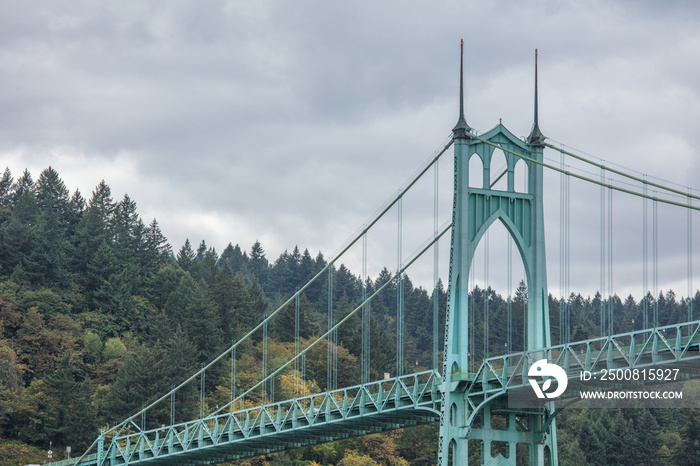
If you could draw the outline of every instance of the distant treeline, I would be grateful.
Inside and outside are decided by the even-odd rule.
[[[113,200],[109,186],[102,180],[87,201],[77,189],[72,195],[56,171],[49,166],[35,181],[26,169],[16,181],[7,168],[0,179],[0,438],[40,447],[72,445],[74,453],[88,447],[101,428],[116,423],[140,409],[146,401],[199,368],[281,304],[328,263],[322,254],[295,247],[269,262],[259,241],[246,251],[231,243],[219,254],[202,240],[195,249],[188,239],[175,254],[155,219],[144,224],[132,199]],[[617,451],[616,447],[603,445],[603,435],[588,430],[618,428],[624,422],[630,437],[640,423],[667,435],[672,440],[645,444],[648,459],[662,454],[682,465],[685,444],[672,444],[673,435],[697,439],[697,412],[688,409],[687,413],[638,418],[612,413],[584,423],[586,411],[574,418],[564,416],[560,424],[571,428],[560,436],[560,446],[574,462],[561,464],[596,464],[594,454],[602,448]],[[436,425],[273,456],[257,462],[340,464],[431,464],[435,461]],[[408,276],[404,277],[405,329],[405,365],[407,373],[431,367],[433,352],[433,297],[439,300],[439,352],[442,348],[447,292],[441,281],[436,291],[415,287]],[[489,305],[488,356],[506,351],[506,323],[509,308],[514,322],[511,351],[522,349],[527,288],[522,282],[510,301],[491,289],[474,288],[469,298],[474,314],[475,359],[484,357],[484,309]],[[395,374],[397,285],[391,282],[371,304],[371,378],[380,379],[385,372]],[[365,283],[343,265],[333,268],[332,304],[336,323],[360,303],[365,285],[369,294],[389,281],[391,274],[387,269]],[[306,289],[299,303],[301,340],[306,344],[327,331],[328,281],[324,276]],[[362,343],[360,318],[356,316],[338,332],[338,383],[340,387],[358,383]],[[600,334],[601,297],[570,296],[572,340],[590,338]],[[294,355],[294,306],[288,306],[270,324],[268,349],[275,364]],[[262,333],[257,333],[238,357],[237,391],[260,379]],[[641,328],[643,305],[630,296],[623,301],[616,296],[612,300],[615,333]],[[685,321],[690,300],[678,299],[671,290],[656,297],[647,296],[648,306],[658,304],[661,325]],[[306,360],[305,373],[308,390],[326,389],[326,345]],[[226,374],[214,372],[206,403],[212,408],[230,397]],[[178,396],[178,420],[199,416],[199,394],[184,389]],[[560,302],[550,296],[553,343],[559,343]],[[289,380],[281,376],[276,387],[277,400],[290,395]],[[155,410],[149,422],[164,423],[169,413]],[[700,312],[700,294],[694,295],[693,307]]]

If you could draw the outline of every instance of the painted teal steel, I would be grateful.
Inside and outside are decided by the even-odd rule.
[[[544,464],[546,455],[550,464],[557,464],[555,423],[545,424],[546,413],[525,413],[531,426],[542,426],[543,431],[526,438],[513,428],[506,441],[502,432],[495,433],[492,429],[472,429],[471,422],[476,414],[466,392],[467,385],[459,383],[470,368],[468,325],[472,318],[469,303],[468,275],[479,241],[494,222],[500,221],[511,235],[523,260],[528,288],[528,303],[526,317],[526,349],[537,352],[550,345],[550,334],[545,250],[543,202],[543,171],[541,166],[521,159],[516,153],[537,161],[542,161],[542,146],[525,143],[500,124],[478,138],[468,135],[454,139],[455,187],[449,306],[446,321],[444,371],[446,385],[443,395],[443,413],[441,417],[440,465],[447,466],[451,457],[454,464],[467,464],[469,439],[482,441],[482,457],[490,456],[492,442],[508,442],[507,457],[497,459],[502,464],[515,464],[515,449],[517,443],[527,442],[531,464],[536,465]],[[503,147],[507,166],[507,186],[505,191],[491,189],[491,158],[496,147]],[[481,187],[469,187],[469,164],[471,157],[479,157],[482,163]],[[527,164],[527,193],[516,192],[514,175],[517,162]],[[478,405],[485,423],[489,424],[493,405],[485,404]]]
[[[439,462],[441,466],[468,464],[470,439],[480,441],[482,463],[516,464],[516,444],[523,443],[528,445],[530,464],[536,465],[558,464],[555,422],[546,423],[546,409],[541,412],[523,412],[532,428],[527,436],[516,430],[515,419],[508,423],[508,429],[498,433],[490,427],[492,413],[501,406],[487,398],[477,406],[471,404],[462,375],[470,370],[469,327],[472,318],[469,300],[469,274],[477,247],[482,237],[494,222],[501,221],[514,241],[523,261],[528,288],[528,302],[525,319],[526,350],[537,351],[550,345],[550,334],[546,266],[543,197],[543,166],[532,161],[543,162],[544,137],[538,127],[537,93],[537,72],[535,72],[535,95],[534,120],[531,133],[525,143],[500,124],[477,138],[464,118],[463,93],[463,44],[460,68],[460,115],[453,131],[454,147],[454,193],[448,305],[446,319],[443,371],[445,386],[442,391],[442,408],[440,422]],[[505,190],[491,189],[491,158],[496,148],[502,148],[506,159],[507,186]],[[518,193],[515,189],[515,169],[518,162],[527,166],[526,192]],[[470,159],[477,156],[481,162],[481,186],[470,186]],[[492,458],[491,451],[493,442],[505,442],[505,454]],[[472,423],[477,414],[480,409],[484,428],[473,429]]]
[[[195,420],[154,430],[140,431],[137,425],[132,423],[111,439],[106,450],[98,447],[98,453],[85,458],[79,464],[102,466],[160,464],[213,464],[352,437],[434,422],[438,419],[440,398],[437,391],[442,382],[435,370],[418,373],[374,382]],[[60,465],[76,464],[77,460],[54,463]]]
[[[452,375],[452,385],[464,383],[467,402],[470,412],[477,412],[484,402],[502,395],[507,396],[508,391],[530,386],[527,375],[531,366],[542,357],[564,369],[569,379],[579,380],[581,370],[600,375],[603,371],[633,369],[680,368],[684,379],[700,378],[700,321],[691,322],[660,327],[546,347],[542,349],[509,354],[485,359],[475,372]],[[573,384],[569,384],[562,398],[577,398],[580,390]],[[652,380],[639,380],[640,384],[652,385]],[[630,386],[634,381],[627,381]]]

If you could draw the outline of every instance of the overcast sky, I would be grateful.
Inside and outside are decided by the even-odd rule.
[[[144,222],[156,217],[176,252],[187,238],[196,245],[203,239],[220,252],[230,241],[247,250],[258,238],[272,260],[295,245],[330,256],[440,145],[456,122],[458,105],[459,39],[465,39],[465,103],[469,125],[484,133],[500,120],[517,136],[528,135],[532,121],[533,51],[540,50],[540,128],[550,139],[612,162],[690,187],[700,188],[700,3],[689,1],[496,1],[434,2],[133,1],[106,2],[72,1],[30,2],[1,0],[0,5],[0,162],[17,176],[27,167],[36,178],[49,164],[59,171],[71,191],[78,187],[87,199],[101,178],[111,186],[116,201],[127,193],[136,201]],[[599,285],[599,188],[584,188],[572,181],[572,290],[594,291]],[[615,195],[614,283],[623,292],[641,290],[641,202]],[[680,210],[659,216],[672,226],[660,226],[660,286],[686,295],[686,213]],[[414,202],[406,199],[404,221],[427,226],[425,232],[405,232],[405,256],[427,237],[433,226],[432,176]],[[547,211],[550,291],[559,286],[559,177],[549,177]],[[440,166],[440,222],[449,216],[452,182],[449,157]],[[396,266],[396,247],[378,243],[371,263]],[[700,241],[695,241],[695,283],[700,283]],[[694,234],[700,239],[700,214],[695,213]],[[489,277],[502,276],[502,268],[492,267]],[[502,247],[495,232],[490,248]],[[545,155],[558,161],[560,155],[550,150]],[[432,277],[432,272],[416,272],[416,276]],[[449,243],[440,244],[444,257]]]

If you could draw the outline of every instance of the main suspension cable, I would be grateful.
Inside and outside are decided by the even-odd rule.
[[[663,198],[655,197],[610,184],[609,187],[615,191],[622,192],[639,197],[645,198],[666,204],[691,209],[696,211],[700,211],[700,206],[690,205]],[[557,172],[563,172],[560,168],[540,161],[501,146],[497,144],[474,135],[474,138],[487,144],[501,149],[505,152],[512,154],[524,160],[544,167]],[[564,172],[569,176],[597,185],[609,186],[597,180],[566,170]],[[682,196],[688,196],[684,192]]]
[[[321,335],[315,340],[309,343],[309,345],[301,351],[300,355],[284,363],[273,372],[268,375],[268,378],[276,376],[293,363],[296,358],[307,353],[324,339],[330,335],[331,331],[336,330],[343,324],[362,310],[365,304],[373,299],[400,275],[403,273],[414,263],[436,242],[446,233],[452,228],[452,222],[448,221],[437,236],[428,241],[416,252],[411,257],[400,270],[393,274],[383,285],[378,288],[361,303],[335,324],[332,329],[328,330],[325,334]],[[238,396],[240,398],[244,397],[258,388],[265,382],[260,381]],[[215,416],[228,408],[232,404],[228,403],[227,404],[210,413],[207,418]]]
[[[610,172],[641,183],[676,194],[685,197],[689,197],[692,199],[700,200],[700,196],[693,195],[689,191],[686,192],[663,185],[649,181],[645,175],[641,178],[630,174],[623,171],[612,168],[603,164],[602,161],[598,163],[581,156],[565,150],[545,142],[544,145],[549,148],[553,149],[588,164],[599,167]]]

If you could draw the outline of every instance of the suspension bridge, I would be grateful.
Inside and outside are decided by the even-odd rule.
[[[451,135],[398,192],[329,260],[328,264],[275,310],[197,372],[122,422],[102,431],[87,452],[79,458],[53,463],[90,465],[213,464],[379,432],[436,422],[440,425],[437,463],[443,465],[467,465],[471,449],[480,449],[480,464],[516,464],[516,448],[522,448],[530,465],[558,465],[555,403],[548,401],[530,409],[508,406],[514,392],[530,386],[529,372],[537,362],[544,359],[561,367],[571,383],[565,396],[574,400],[580,391],[575,382],[582,371],[637,370],[682,368],[687,379],[700,376],[700,322],[693,314],[692,299],[688,299],[687,321],[661,327],[657,303],[644,298],[643,320],[634,331],[614,334],[612,193],[641,198],[644,204],[644,290],[659,293],[657,211],[660,205],[687,211],[688,293],[692,298],[692,215],[698,195],[621,170],[547,142],[539,127],[536,53],[534,120],[529,137],[518,138],[501,123],[480,135],[467,124],[463,104],[463,57],[460,66],[460,112]],[[566,299],[570,291],[569,185],[571,179],[601,187],[601,293],[609,292],[600,304],[600,335],[591,339],[571,342],[571,310]],[[490,326],[488,308],[484,309],[482,327],[474,325],[477,310],[469,296],[477,247],[497,220],[508,230],[509,276],[512,244],[522,260],[528,291],[523,322],[515,322],[509,306],[506,329]],[[450,239],[448,297],[446,310],[439,310],[438,293],[433,293],[432,363],[430,369],[412,373],[405,367],[403,282],[407,270],[423,256],[433,252],[435,286],[438,290],[438,245],[442,237]],[[352,248],[361,248],[363,281],[367,279],[368,234],[390,212],[398,212],[397,266],[386,283],[371,292],[363,285],[362,300],[348,312],[340,314],[333,299],[333,268]],[[546,169],[561,175],[560,292],[559,335],[553,340],[550,318],[557,311],[550,309],[546,266],[543,175]],[[391,283],[397,287],[395,375],[371,381],[370,317],[372,301]],[[429,238],[410,256],[403,253],[402,207],[404,197],[421,178],[427,178],[431,169],[435,170],[435,209],[433,230]],[[322,281],[328,292],[327,329],[303,346],[300,337],[300,298],[309,286]],[[361,327],[360,384],[338,388],[338,328],[355,324],[358,316]],[[279,312],[293,308],[295,317],[294,357],[273,366],[267,353],[268,325]],[[454,186],[451,217],[440,226],[437,211],[438,161],[453,148]],[[254,339],[263,345],[260,378],[241,389],[236,370],[242,354]],[[305,359],[313,349],[325,345],[327,377],[325,391],[309,389],[304,376]],[[222,406],[210,409],[207,400],[213,384],[206,376],[221,378],[224,373],[229,383],[228,401]],[[199,391],[199,415],[190,420],[179,419],[178,403],[184,390]],[[275,385],[283,374],[293,374],[294,398],[275,401]],[[653,207],[652,251],[653,291],[648,287],[648,203]],[[504,354],[490,344],[490,333],[507,334]],[[565,162],[568,158],[601,170],[600,178]],[[560,153],[561,164],[548,162],[543,155],[545,147]],[[495,149],[503,152],[506,166],[499,168],[491,164]],[[513,342],[513,326],[524,326],[524,342]],[[445,312],[445,333],[439,336],[439,312]],[[524,182],[519,186],[515,171],[524,169]],[[505,428],[495,425],[494,418],[505,419]],[[482,163],[477,169],[470,162],[475,158]],[[440,340],[445,346],[440,364]]]

